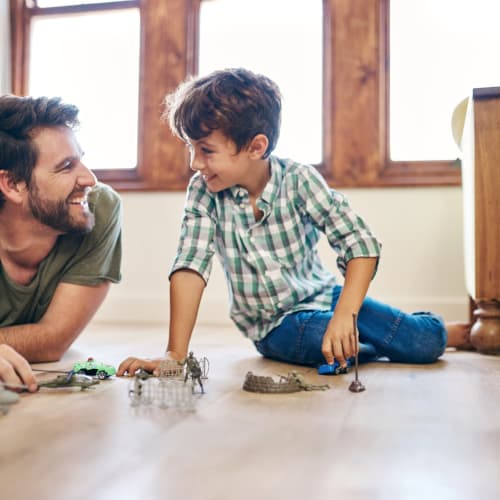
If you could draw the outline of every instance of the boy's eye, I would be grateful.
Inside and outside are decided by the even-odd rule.
[[[201,149],[204,154],[209,154],[213,153],[213,151],[205,147],[202,147]]]

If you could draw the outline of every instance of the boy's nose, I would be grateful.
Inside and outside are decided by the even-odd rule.
[[[193,149],[190,154],[190,166],[191,170],[196,171],[203,170],[204,167],[198,156],[195,153]]]

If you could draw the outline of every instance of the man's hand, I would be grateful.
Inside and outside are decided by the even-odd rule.
[[[333,316],[329,323],[323,339],[322,348],[322,352],[328,364],[332,364],[336,358],[342,368],[347,367],[347,360],[356,354],[354,333],[353,328],[352,314],[336,312]]]
[[[5,344],[0,344],[0,381],[4,382],[6,386],[26,385],[31,393],[37,391],[37,383],[33,373],[29,364],[26,360],[12,348]]]

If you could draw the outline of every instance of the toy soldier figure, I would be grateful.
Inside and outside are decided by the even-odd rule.
[[[200,365],[198,361],[194,356],[193,352],[191,351],[185,361],[186,367],[186,371],[184,381],[185,383],[190,375],[191,376],[192,382],[192,388],[194,393],[195,380],[200,386],[202,394],[204,393],[203,385],[201,381],[202,371]]]

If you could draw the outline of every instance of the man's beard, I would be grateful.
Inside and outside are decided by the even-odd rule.
[[[81,220],[75,220],[70,213],[70,206],[68,200],[75,193],[73,193],[65,200],[52,201],[42,199],[39,195],[40,192],[36,183],[33,183],[29,190],[29,203],[33,216],[41,223],[61,232],[68,234],[85,234],[89,232],[93,229],[95,222],[94,214],[90,212],[82,215]]]

